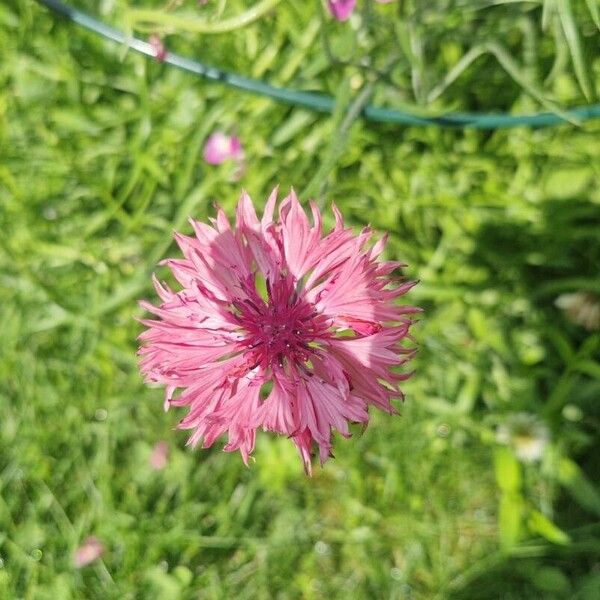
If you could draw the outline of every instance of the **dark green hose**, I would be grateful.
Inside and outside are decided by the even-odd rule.
[[[522,115],[513,115],[502,113],[449,113],[439,116],[421,116],[408,112],[369,105],[364,108],[362,113],[363,117],[371,121],[407,125],[434,125],[442,127],[468,127],[480,129],[496,129],[523,126],[540,127],[549,126],[566,122],[565,118],[557,114],[546,112]],[[334,99],[327,95],[274,87],[264,82],[244,77],[234,73],[228,73],[174,53],[168,52],[163,62],[211,80],[219,81],[228,86],[275,99],[289,104],[327,113],[332,113],[335,105]],[[66,5],[58,0],[36,0],[75,23],[88,29],[106,38],[125,45],[145,55],[155,56],[155,49],[148,43],[137,38],[130,37],[81,11]],[[600,117],[600,104],[577,107],[564,111],[564,116],[578,122]]]

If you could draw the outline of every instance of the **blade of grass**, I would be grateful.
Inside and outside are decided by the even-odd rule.
[[[523,73],[520,67],[507,50],[499,42],[487,42],[486,46],[489,52],[493,54],[504,69],[524,90],[541,104],[544,108],[570,123],[576,125],[580,125],[580,121],[562,109],[553,102],[547,99],[542,90]]]
[[[473,62],[488,51],[488,49],[481,45],[471,47],[450,70],[445,76],[442,81],[432,88],[427,97],[427,103],[432,103],[440,97],[460,76]]]
[[[542,12],[541,25],[543,31],[547,31],[550,25],[551,19],[555,11],[555,0],[544,0],[542,8]]]
[[[600,32],[600,9],[596,0],[586,0],[586,4],[594,22]]]
[[[583,49],[579,32],[574,16],[570,0],[556,0],[558,11],[565,37],[569,47],[576,76],[582,91],[588,101],[593,101],[596,95],[589,75],[590,71],[589,65]]]
[[[373,90],[373,83],[367,84],[355,100],[350,104],[351,94],[350,78],[346,78],[340,87],[336,99],[336,107],[333,118],[334,124],[331,140],[324,153],[324,157],[319,168],[301,195],[303,199],[316,198],[321,200],[327,179],[344,150],[349,129],[360,114],[368,102]]]

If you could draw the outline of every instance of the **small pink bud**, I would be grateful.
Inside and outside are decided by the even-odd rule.
[[[150,457],[149,461],[152,468],[156,470],[161,470],[165,468],[168,462],[169,452],[169,448],[167,442],[161,441],[156,444]]]
[[[235,136],[229,136],[221,132],[215,132],[209,136],[204,147],[204,160],[209,164],[216,165],[221,164],[231,159],[241,160],[244,155],[240,139]]]
[[[356,0],[328,0],[328,8],[330,12],[335,19],[339,21],[345,21],[349,19],[353,12],[355,8]]]
[[[81,568],[88,565],[98,559],[104,552],[104,546],[96,536],[89,536],[84,542],[75,552],[74,557],[74,564],[76,568]]]
[[[157,61],[161,62],[165,60],[167,53],[165,46],[161,38],[156,34],[152,34],[149,38],[149,43],[152,48],[155,57]]]

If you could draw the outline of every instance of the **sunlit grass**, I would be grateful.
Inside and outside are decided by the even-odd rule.
[[[491,133],[384,127],[353,120],[340,135],[344,112],[332,118],[282,106],[206,83],[119,49],[50,17],[33,3],[10,1],[0,7],[0,553],[0,596],[10,598],[410,598],[483,597],[518,598],[592,598],[598,579],[600,499],[591,478],[598,468],[599,335],[570,323],[554,303],[559,294],[583,289],[598,294],[600,174],[598,125]],[[388,254],[410,263],[406,274],[421,281],[410,295],[425,311],[414,331],[421,348],[400,416],[376,415],[366,433],[336,440],[334,460],[308,480],[289,442],[262,433],[249,470],[235,454],[185,449],[185,433],[172,431],[182,413],[162,412],[162,392],[144,387],[136,367],[137,299],[154,296],[149,277],[159,259],[178,253],[172,242],[173,228],[189,233],[187,217],[206,218],[217,200],[230,214],[244,186],[259,205],[276,183],[305,194],[308,186],[323,206],[334,200],[351,224],[391,232]],[[334,91],[352,72],[330,67],[322,49],[316,15],[294,3],[236,35],[217,37],[172,36],[172,44],[215,63],[294,87]],[[442,96],[449,106],[486,109],[538,106],[491,61],[465,72]],[[529,464],[497,459],[496,427],[517,412],[531,413],[548,425],[551,440],[541,463]],[[203,141],[216,128],[237,132],[244,144],[248,168],[239,182],[233,165],[210,167],[201,161]],[[434,63],[405,62],[398,80],[412,90],[418,68],[435,80],[468,49],[466,45]],[[501,36],[513,9],[539,32],[542,2],[500,7],[497,21],[486,15],[483,33],[497,22]],[[577,73],[566,62],[553,80],[567,87],[545,89],[553,101],[583,101]],[[92,533],[108,548],[101,562],[77,571],[71,562],[74,549]],[[455,24],[460,10],[445,2],[431,19],[436,37]],[[155,472],[148,464],[153,445],[167,439],[171,452],[167,469]],[[382,87],[375,99],[416,101],[412,91],[402,94]],[[537,56],[546,66],[557,49],[544,36]],[[598,77],[598,52],[589,57],[591,77]],[[348,34],[329,24],[340,48]],[[580,34],[585,46],[595,33],[585,24]],[[458,29],[466,36],[474,26],[469,15]],[[576,22],[589,23],[583,2]],[[419,20],[412,35],[428,35]],[[375,57],[386,51],[373,42]]]

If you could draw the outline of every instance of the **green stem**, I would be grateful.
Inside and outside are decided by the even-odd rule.
[[[125,14],[133,27],[140,24],[145,25],[172,27],[180,31],[186,31],[207,34],[219,34],[233,31],[244,27],[259,19],[276,7],[280,0],[262,0],[242,14],[214,23],[192,18],[188,15],[168,14],[161,10],[147,9],[129,9]]]
[[[354,122],[359,118],[367,105],[372,95],[376,82],[372,81],[367,84],[352,103],[349,106],[340,125],[336,128],[330,143],[325,152],[325,156],[320,167],[311,180],[302,195],[305,199],[315,197],[320,201],[323,196],[328,178],[345,148],[349,131]],[[343,102],[344,98],[339,98],[337,102]]]

